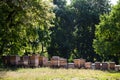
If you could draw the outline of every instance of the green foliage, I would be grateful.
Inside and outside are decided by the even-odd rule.
[[[120,0],[119,3],[117,5],[113,7],[111,12],[109,13],[111,14],[106,14],[101,16],[99,25],[96,25],[96,29],[95,34],[96,39],[94,39],[93,46],[95,48],[95,52],[103,56],[106,61],[107,59],[116,61],[118,63],[119,60],[120,62],[119,56],[120,58],[120,48],[119,50],[120,46]],[[113,56],[112,58],[110,57]]]
[[[46,31],[52,26],[51,24],[52,18],[53,20],[54,15],[52,11],[53,6],[50,0],[45,1],[43,0],[9,0],[11,1],[5,0],[1,0],[0,3],[0,53],[1,55],[16,54],[23,53],[25,49],[26,52],[28,48],[28,47],[32,46],[33,53],[34,51],[35,53],[35,48],[39,45],[36,42],[39,36],[37,31],[36,29],[46,30]]]
[[[109,13],[111,10],[111,6],[109,0],[71,0],[71,4],[70,5],[66,5],[66,0],[13,0],[0,0],[0,56],[3,55],[24,55],[24,53],[39,53],[42,55],[49,56],[53,56],[57,55],[66,58],[70,61],[75,58],[80,58],[80,57],[84,58],[88,61],[105,60],[114,60],[119,61],[118,57],[120,57],[120,52],[119,48],[120,38],[119,28],[120,24],[120,18],[119,20],[120,15],[119,4],[115,6],[110,14]],[[104,15],[100,18],[100,15]],[[99,23],[96,27],[94,26]],[[94,43],[93,41],[94,38]],[[95,47],[95,52],[94,50]]]
[[[95,24],[98,24],[99,22],[99,18],[100,14],[108,13],[110,10],[110,5],[108,0],[72,0],[72,1],[71,5],[68,6],[66,5],[64,0],[58,0],[60,1],[54,0],[56,1],[55,3],[57,7],[56,7],[54,11],[56,15],[55,22],[55,27],[51,28],[52,33],[51,36],[51,45],[48,49],[50,57],[51,56],[56,55],[64,57],[70,59],[72,55],[75,58],[79,58],[81,57],[86,59],[90,61],[94,61],[94,58],[99,59],[98,56],[99,58],[98,54],[95,54],[95,53],[92,46],[93,40],[94,38]]]
[[[108,0],[73,0],[72,5],[75,10],[75,21],[74,19],[75,23],[74,22],[75,26],[75,30],[76,28],[75,32],[76,36],[75,39],[75,43],[76,47],[75,48],[77,52],[78,56],[76,57],[81,57],[87,59],[89,61],[94,61],[94,59],[98,59],[98,60],[100,59],[98,55],[96,54],[95,53],[92,46],[93,41],[94,37],[95,28],[95,24],[98,24],[99,22],[99,18],[100,14],[109,13],[110,9],[110,5]]]
[[[62,57],[69,58],[72,52],[74,47],[73,48],[74,44],[73,44],[74,42],[74,38],[73,34],[74,28],[73,22],[74,18],[73,12],[75,11],[71,8],[67,7],[65,3],[67,2],[64,0],[58,0],[60,1],[55,0],[56,2],[56,4],[55,2],[56,6],[54,10],[56,17],[54,20],[55,21],[54,25],[55,23],[55,27],[51,28],[52,33],[51,34],[51,40],[50,47],[48,47],[49,56],[57,55]],[[62,4],[63,3],[65,4]]]

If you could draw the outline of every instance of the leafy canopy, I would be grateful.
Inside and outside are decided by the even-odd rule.
[[[21,53],[18,51],[24,51],[29,43],[35,41],[38,37],[39,36],[36,31],[35,29],[48,30],[51,26],[51,22],[54,16],[53,12],[52,11],[53,6],[50,0],[44,1],[46,0],[1,0],[0,3],[0,54],[17,54]]]
[[[113,7],[111,12],[109,13],[111,14],[107,14],[103,15],[100,17],[100,21],[99,25],[96,25],[96,29],[95,34],[96,39],[94,39],[93,46],[95,50],[95,52],[103,56],[104,57],[111,56],[109,55],[113,56],[117,56],[119,59],[120,55],[120,48],[119,50],[120,46],[120,0],[119,0],[118,4]]]

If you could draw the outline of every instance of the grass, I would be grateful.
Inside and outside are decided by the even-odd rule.
[[[15,70],[7,69],[0,69],[0,80],[120,80],[120,72],[116,72],[112,71],[113,72],[106,71],[96,70],[80,69],[58,69],[42,68],[33,68],[35,69],[29,68],[19,68]]]

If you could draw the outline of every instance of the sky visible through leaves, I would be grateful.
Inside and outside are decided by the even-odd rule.
[[[115,5],[117,2],[117,0],[110,0],[113,5]],[[69,5],[71,0],[67,0],[67,4]]]

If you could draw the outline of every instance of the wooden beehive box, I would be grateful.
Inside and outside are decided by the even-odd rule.
[[[51,67],[51,61],[48,61],[47,63],[47,67]]]
[[[80,59],[74,59],[74,64],[76,68],[80,68]]]
[[[26,67],[28,67],[30,62],[29,56],[25,55],[22,57],[23,62],[23,66]]]
[[[59,67],[60,65],[60,57],[58,56],[53,56],[51,59],[51,67]]]
[[[39,56],[35,54],[31,56],[29,56],[30,60],[30,64],[28,64],[32,67],[38,67],[39,65]]]
[[[4,65],[7,65],[8,61],[7,56],[2,56],[1,59],[2,57],[2,61]]]
[[[87,69],[91,69],[91,67],[92,63],[90,62],[86,62],[85,65],[86,70]]]
[[[23,61],[28,61],[29,63],[29,56],[25,55],[21,58],[23,58]]]
[[[115,65],[115,71],[120,71],[120,65]]]
[[[91,65],[91,69],[93,69],[94,71],[95,67],[95,63],[92,63]]]
[[[48,58],[43,56],[39,56],[39,65],[42,67],[46,67],[48,63]]]
[[[102,70],[108,70],[109,68],[109,66],[108,62],[102,62],[102,68],[101,66]]]
[[[23,57],[20,57],[20,60],[18,62],[18,66],[21,67],[23,66]]]
[[[7,66],[10,66],[10,56],[7,56],[5,57],[6,61],[5,61]]]
[[[66,68],[67,66],[67,59],[61,58],[60,59],[60,67]]]
[[[109,62],[109,69],[114,70],[115,68],[115,62]]]
[[[17,66],[19,61],[20,61],[20,57],[17,55],[15,56],[10,56],[10,65],[15,66]]]
[[[74,69],[75,67],[74,63],[68,63],[67,67],[70,68]]]
[[[84,68],[85,66],[85,64],[86,60],[81,58],[80,61],[80,68]]]
[[[95,62],[95,69],[101,69],[101,65],[100,64],[102,63],[98,62]]]

